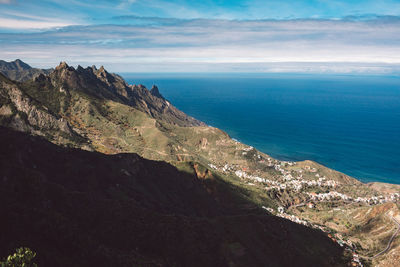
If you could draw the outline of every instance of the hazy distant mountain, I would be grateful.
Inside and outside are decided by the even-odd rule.
[[[0,66],[1,70],[11,70],[22,71],[32,69],[30,66],[19,59],[15,59],[17,60],[11,62],[7,62],[2,60],[0,60]]]
[[[33,68],[19,59],[16,60],[11,62],[7,62],[2,60],[0,60],[0,72],[12,80],[19,81],[26,81],[38,76],[40,74],[46,74],[50,73],[53,69],[43,69]]]

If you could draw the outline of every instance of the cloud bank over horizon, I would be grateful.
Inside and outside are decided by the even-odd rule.
[[[400,69],[400,17],[395,16],[397,9],[388,15],[352,15],[342,12],[347,17],[335,18],[303,18],[299,19],[263,18],[259,19],[234,17],[236,6],[225,8],[225,16],[232,15],[233,19],[222,19],[215,15],[206,14],[201,8],[194,9],[193,5],[182,5],[181,9],[192,9],[205,18],[195,18],[197,14],[187,14],[189,18],[148,16],[142,17],[125,11],[133,6],[140,7],[141,1],[119,1],[117,6],[114,1],[102,0],[98,1],[98,12],[104,12],[102,17],[95,12],[87,13],[86,9],[90,8],[90,2],[71,1],[70,11],[61,9],[64,5],[61,0],[45,1],[47,9],[55,8],[54,17],[43,17],[34,10],[28,14],[19,9],[24,1],[0,1],[0,5],[9,7],[0,12],[0,59],[11,60],[19,58],[37,67],[53,67],[61,61],[66,61],[72,65],[104,65],[112,71],[119,72],[278,72],[359,73],[398,74]],[[280,8],[284,10],[292,10],[296,3],[303,2],[303,7],[313,4],[315,8],[324,1],[294,1],[293,6]],[[183,1],[172,1],[156,14],[168,14],[169,10]],[[258,5],[249,5],[260,1],[236,1],[248,10]],[[396,9],[398,1],[377,1]],[[113,9],[105,14],[103,9],[110,6],[114,2]],[[70,16],[59,15],[73,11],[77,7],[77,12]],[[320,12],[326,14],[330,12],[330,4]],[[148,1],[154,6],[164,1]],[[216,1],[209,1],[211,6]]]

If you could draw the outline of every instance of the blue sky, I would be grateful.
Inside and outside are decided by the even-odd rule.
[[[355,0],[351,1],[307,0],[278,1],[274,0],[210,0],[194,1],[172,0],[168,1],[156,0],[88,0],[84,1],[68,0],[0,0],[0,59],[10,60],[20,58],[38,67],[51,67],[63,59],[74,65],[102,64],[115,71],[150,72],[178,72],[182,71],[201,72],[214,71],[275,72],[368,72],[385,73],[398,72],[400,63],[400,0]]]
[[[190,19],[195,18],[220,19],[283,19],[312,18],[339,19],[347,16],[384,15],[396,16],[400,15],[400,1],[396,0],[295,0],[288,1],[278,0],[210,0],[194,1],[172,0],[89,0],[83,1],[71,0],[67,1],[61,0],[0,0],[2,4],[0,13],[1,17],[19,18],[23,19],[24,15],[39,17],[49,20],[73,23],[95,24],[110,20],[118,24],[118,20],[112,20],[113,17],[126,16],[156,17]]]

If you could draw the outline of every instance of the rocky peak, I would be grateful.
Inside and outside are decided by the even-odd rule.
[[[61,63],[55,68],[56,71],[65,70],[76,70],[72,67],[68,66],[68,65],[64,60],[63,62],[59,62]]]
[[[55,68],[57,69],[68,68],[69,67],[67,63],[64,61],[60,62],[60,64]]]
[[[111,75],[105,70],[104,66],[102,66],[98,69],[93,69],[93,71],[96,75],[99,78],[110,85],[110,82],[112,82]]]
[[[156,97],[164,99],[164,98],[160,93],[158,87],[155,85],[153,85],[150,91],[151,94]]]
[[[108,74],[108,73],[103,66],[101,66],[98,71],[98,75],[104,78],[107,78]]]
[[[83,72],[86,70],[81,66],[79,64],[76,70],[79,72]]]
[[[19,70],[24,70],[31,69],[31,66],[27,64],[21,60],[19,59],[17,59],[13,62],[11,63],[14,63],[16,65]]]
[[[65,62],[61,62],[50,75],[51,80],[52,84],[58,88],[59,85],[63,85],[66,89],[73,89],[79,88],[80,84],[80,76],[84,76],[82,70],[78,67],[76,71],[74,67],[70,66]]]

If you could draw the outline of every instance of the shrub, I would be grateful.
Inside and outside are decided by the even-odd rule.
[[[0,261],[0,266],[3,267],[37,267],[37,264],[33,263],[32,261],[35,257],[36,255],[37,254],[30,249],[25,247],[22,247],[15,250],[17,251],[13,254],[8,256],[4,261]]]

